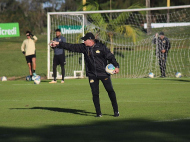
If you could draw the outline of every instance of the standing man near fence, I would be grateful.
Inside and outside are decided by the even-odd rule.
[[[166,64],[168,53],[170,49],[170,42],[167,37],[164,36],[164,32],[160,32],[158,37],[158,33],[156,33],[156,35],[153,41],[154,44],[156,44],[156,56],[158,57],[159,61],[159,63],[161,75],[160,77],[164,77],[163,78],[167,76],[165,75],[166,69]]]
[[[98,117],[102,117],[102,114],[100,106],[99,93],[99,81],[103,82],[104,87],[106,90],[111,101],[114,113],[114,116],[117,117],[119,116],[118,106],[115,92],[113,88],[110,75],[106,73],[105,68],[108,63],[108,61],[114,65],[115,67],[114,73],[119,73],[119,64],[116,60],[115,57],[106,46],[97,40],[95,40],[95,36],[91,33],[87,33],[84,37],[80,38],[85,41],[83,42],[85,43],[77,44],[73,44],[61,42],[53,42],[51,46],[55,47],[56,48],[63,48],[70,51],[74,52],[83,53],[85,58],[86,70],[87,75],[89,79],[89,83],[91,88],[93,99],[94,104],[96,111],[96,116]],[[60,46],[55,46],[58,45]]]
[[[29,80],[31,81],[32,80],[32,76],[34,76],[35,78],[36,74],[36,53],[35,42],[37,41],[37,37],[34,35],[29,31],[27,31],[26,34],[27,39],[24,40],[21,46],[21,50],[23,54],[24,54],[29,68],[30,78]]]
[[[56,77],[57,73],[57,66],[59,65],[61,66],[62,78],[61,83],[64,83],[65,69],[64,67],[65,63],[65,52],[63,48],[53,48],[54,50],[53,66],[53,74],[54,80],[53,80],[50,82],[48,82],[52,84],[57,83]],[[56,29],[55,32],[56,32],[56,36],[53,40],[53,41],[60,42],[66,42],[66,38],[61,35],[61,31],[60,29]],[[58,44],[57,46],[59,46]]]

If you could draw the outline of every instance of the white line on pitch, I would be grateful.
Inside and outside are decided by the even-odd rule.
[[[80,102],[93,101],[91,100],[0,100],[0,102],[13,102],[26,101],[41,102],[70,102],[71,101]],[[175,101],[171,102],[167,101],[118,101],[119,103],[123,102],[130,103],[168,103],[173,104],[171,103],[177,104],[181,104],[188,103],[190,102],[179,102]],[[109,102],[111,101],[106,101],[102,100],[101,102]]]
[[[74,101],[92,101],[90,100],[0,100],[0,102],[10,102],[8,101],[13,102],[25,101],[29,101],[42,102],[51,102],[49,101],[54,102],[61,102]]]
[[[64,86],[65,85],[60,83],[56,84],[51,84],[47,83],[47,84],[42,83],[44,84],[39,84],[36,86],[45,85],[53,85],[51,86],[56,85],[60,85]],[[35,84],[11,84],[14,85],[37,85]],[[68,85],[82,85],[80,84],[75,84],[71,83],[73,84],[65,84]],[[84,83],[84,85],[85,85],[85,84]]]
[[[162,84],[190,84],[190,83],[114,83],[112,84],[116,84],[129,85],[152,85],[159,84],[157,85]]]
[[[121,102],[134,103],[190,103],[188,102],[182,102],[172,101],[174,102],[166,101],[119,101],[117,102]]]
[[[119,85],[117,84],[128,85],[158,85],[163,84],[161,85],[165,84],[174,85],[179,85],[190,84],[190,83],[113,83],[113,85]],[[14,85],[36,85],[34,84],[11,84]],[[82,85],[80,84],[76,84],[70,83],[72,84],[66,84],[69,85]],[[49,83],[45,84],[44,83],[42,84],[38,84],[41,85],[50,85]],[[51,84],[52,85],[62,85],[65,86],[63,84]],[[86,85],[85,83],[84,85]]]

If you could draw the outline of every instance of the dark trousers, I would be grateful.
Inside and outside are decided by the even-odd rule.
[[[166,68],[166,58],[167,60],[166,56],[163,56],[159,58],[159,64],[160,68],[161,76],[165,76]]]
[[[60,65],[61,67],[62,77],[63,82],[64,80],[65,72],[65,68],[64,67],[65,63],[64,56],[62,55],[54,55],[53,64],[53,75],[55,82],[56,80],[57,70],[57,66]]]
[[[93,97],[94,107],[95,105],[96,112],[98,115],[101,114],[100,102],[99,97],[99,81],[100,79],[103,84],[108,94],[112,104],[113,110],[114,112],[118,112],[118,106],[116,98],[116,95],[112,85],[111,78],[109,76],[105,77],[101,77],[91,76],[89,78],[89,82],[91,89]]]

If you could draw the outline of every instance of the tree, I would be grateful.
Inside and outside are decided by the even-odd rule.
[[[149,11],[151,10],[147,11],[147,16],[146,14],[147,22],[147,34],[150,35],[151,33],[151,18],[150,14],[151,16],[151,11]],[[149,8],[150,8],[150,0],[146,0],[146,7]]]
[[[114,44],[113,46],[114,35],[115,37],[117,32],[118,33],[123,34],[126,38],[128,37],[132,39],[133,43],[136,43],[137,39],[137,35],[141,35],[142,33],[140,29],[134,27],[133,25],[127,24],[127,20],[130,16],[133,13],[131,12],[127,13],[129,14],[123,13],[117,13],[117,15],[116,16],[109,13],[103,14],[98,13],[89,15],[88,20],[92,22],[95,26],[100,27],[97,29],[92,26],[91,29],[87,29],[90,30],[95,30],[96,33],[102,37],[102,38],[107,39],[110,41],[110,49],[113,54],[114,50]],[[86,6],[87,10],[87,11],[94,10],[100,10],[101,8],[97,0],[90,0],[92,1],[88,1],[85,6]],[[129,7],[129,9],[138,8],[142,8],[142,6],[139,6],[141,5],[137,3]],[[143,11],[142,14],[145,14]]]

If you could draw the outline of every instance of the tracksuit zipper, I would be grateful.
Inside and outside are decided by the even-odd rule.
[[[97,76],[96,67],[95,60],[93,52],[93,46],[91,50],[91,51],[94,62],[95,72],[96,78]]]

